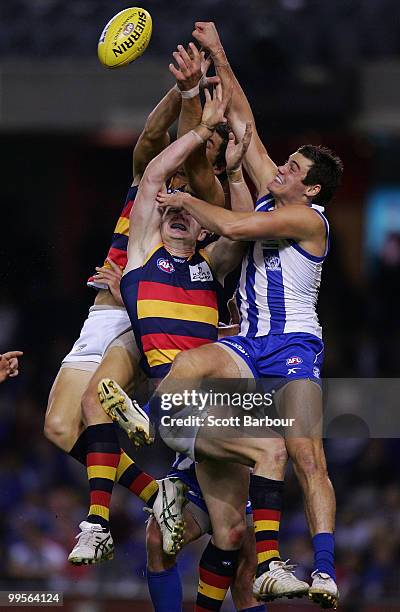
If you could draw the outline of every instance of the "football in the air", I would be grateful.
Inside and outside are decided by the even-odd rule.
[[[98,45],[98,56],[101,63],[108,68],[116,68],[129,64],[143,54],[149,43],[152,32],[152,20],[150,15],[146,10],[136,7],[125,9],[118,13],[107,23],[100,37]]]

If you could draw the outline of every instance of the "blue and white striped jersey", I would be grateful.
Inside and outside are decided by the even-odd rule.
[[[241,318],[240,331],[239,335],[250,337],[264,336],[268,334],[282,334],[296,332],[309,333],[321,338],[322,330],[317,317],[316,308],[321,277],[322,264],[329,249],[329,224],[323,213],[323,207],[313,205],[312,207],[324,220],[327,236],[327,246],[324,256],[317,257],[308,253],[292,239],[260,240],[251,244],[242,263],[242,269],[237,291],[237,300]],[[267,212],[274,208],[274,200],[272,194],[268,194],[256,202],[256,211]]]

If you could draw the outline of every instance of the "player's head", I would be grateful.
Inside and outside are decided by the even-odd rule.
[[[172,242],[179,245],[180,244],[186,248],[195,248],[197,240],[204,240],[207,233],[201,226],[189,213],[184,210],[171,207],[167,207],[163,213],[160,228],[161,236],[163,243],[167,245]]]
[[[334,154],[330,149],[319,145],[303,145],[296,152],[292,154],[284,165],[278,167],[278,172],[275,178],[268,186],[272,194],[278,198],[297,201],[301,200],[316,203],[328,203],[339,185],[343,171],[343,165],[339,157]]]
[[[214,132],[207,142],[207,157],[214,169],[214,173],[217,175],[221,175],[225,170],[226,166],[225,155],[227,146],[229,139],[229,130],[226,124],[219,124]]]

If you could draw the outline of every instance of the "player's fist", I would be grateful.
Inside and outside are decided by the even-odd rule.
[[[212,22],[196,22],[194,31],[192,32],[192,36],[199,42],[202,47],[210,51],[211,54],[216,53],[222,47],[218,33],[214,23]]]

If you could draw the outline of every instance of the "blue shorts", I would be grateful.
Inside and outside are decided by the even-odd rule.
[[[308,333],[289,333],[277,335],[271,334],[259,337],[231,336],[220,339],[218,343],[228,346],[245,362],[252,372],[255,378],[266,378],[285,379],[285,384],[288,380],[297,379],[311,379],[317,382],[320,377],[320,372],[323,364],[324,346],[323,341],[318,337]]]

